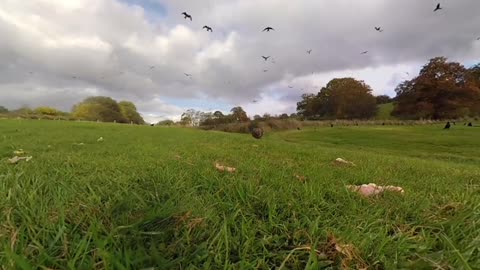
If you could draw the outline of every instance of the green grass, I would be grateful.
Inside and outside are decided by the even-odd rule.
[[[366,266],[370,269],[480,269],[480,129],[457,126],[446,132],[439,126],[330,127],[273,133],[258,141],[248,135],[203,131],[190,129],[52,121],[0,120],[0,268],[7,269],[271,269],[282,266],[286,269],[342,269],[342,263],[354,269]],[[346,190],[344,185],[370,183],[403,186],[405,195],[385,194],[375,199],[365,199]],[[15,165],[7,164],[6,159],[12,157],[12,152],[22,147],[34,159]],[[215,160],[238,169],[234,174],[220,173],[214,169]],[[331,162],[338,157],[353,161],[358,165],[350,168],[333,166]],[[307,176],[306,184],[296,180],[294,174]],[[96,142],[101,135],[105,141]],[[82,142],[86,145],[73,145]]]
[[[392,120],[396,118],[390,114],[392,113],[392,112],[394,108],[394,104],[392,103],[385,103],[387,104],[382,104],[378,105],[378,110],[377,114],[376,119],[383,120]]]

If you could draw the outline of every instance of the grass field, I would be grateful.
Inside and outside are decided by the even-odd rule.
[[[378,105],[378,109],[376,119],[383,120],[391,120],[396,118],[390,114],[392,113],[392,112],[394,108],[394,104],[392,103],[388,103],[384,104]]]
[[[273,133],[258,141],[248,135],[202,131],[190,129],[53,121],[0,120],[0,269],[338,269],[480,269],[480,129],[454,125],[452,130],[444,131],[441,126],[397,126],[320,128]],[[345,189],[346,184],[371,183],[403,186],[405,195],[387,193],[376,198],[364,198]],[[34,159],[14,165],[5,162],[17,149],[24,149]],[[215,160],[238,169],[234,174],[222,173],[215,170]],[[337,156],[355,162],[357,167],[339,167],[331,164]],[[295,178],[296,174],[307,177],[305,184]]]

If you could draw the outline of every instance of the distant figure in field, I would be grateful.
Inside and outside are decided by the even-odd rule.
[[[299,127],[297,127],[297,130],[301,130],[301,128]]]
[[[445,129],[450,129],[451,125],[450,126],[450,122],[447,122],[447,123],[444,128]]]
[[[332,122],[330,125],[333,129],[334,126]]]
[[[452,122],[454,126],[455,124],[456,126],[456,122]]]
[[[156,124],[152,124],[149,126],[154,126]]]
[[[469,127],[473,127],[473,125],[470,121],[468,124]]]
[[[382,125],[383,126],[386,124],[383,122]]]

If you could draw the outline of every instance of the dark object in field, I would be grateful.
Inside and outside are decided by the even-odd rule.
[[[207,32],[213,32],[212,28],[206,25],[205,26],[204,25],[202,29],[206,29]]]
[[[188,12],[183,12],[182,15],[184,15],[184,19],[185,19],[189,18],[192,22],[192,16],[187,13]]]
[[[434,10],[434,12],[435,12],[442,9],[441,5],[439,2]]]
[[[252,135],[255,139],[261,139],[263,137],[264,133],[263,129],[258,127],[257,128],[253,128],[251,133]]]
[[[297,127],[297,130],[301,130],[301,128],[299,127]]]
[[[447,123],[444,128],[445,129],[450,129],[451,125],[450,126],[450,122],[447,122]]]
[[[334,126],[331,122],[330,127],[332,127],[333,129]]]
[[[150,126],[154,126],[156,124],[150,124]]]
[[[456,126],[456,122],[452,122],[454,126],[455,124]]]
[[[383,122],[382,125],[383,126],[386,124]]]
[[[473,125],[470,121],[468,124],[469,127],[473,127]]]
[[[271,27],[267,27],[261,32],[266,32],[264,31],[270,32],[272,29],[274,32],[275,29]]]

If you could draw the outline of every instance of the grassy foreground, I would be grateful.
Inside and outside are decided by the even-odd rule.
[[[264,139],[257,141],[247,135],[172,128],[50,121],[0,120],[0,269],[272,269],[276,268],[289,269],[480,269],[480,128],[470,128],[458,125],[446,132],[439,126],[330,127],[268,134]],[[403,195],[388,193],[376,198],[366,199],[346,190],[344,185],[370,183],[402,186],[407,192]],[[13,165],[6,162],[20,147],[34,158],[30,161]],[[355,162],[357,167],[337,167],[331,163],[337,156]],[[222,173],[215,170],[214,161],[237,168],[236,173]],[[295,178],[296,174],[307,177],[305,183]]]

